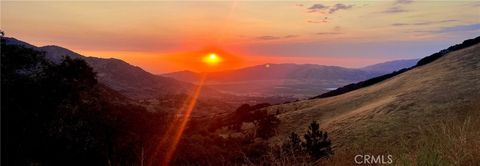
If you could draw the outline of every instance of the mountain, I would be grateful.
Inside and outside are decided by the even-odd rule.
[[[225,93],[229,93],[238,95],[259,96],[277,95],[284,96],[291,96],[301,98],[310,97],[344,85],[377,76],[386,73],[373,71],[366,71],[358,69],[353,69],[334,66],[328,66],[312,64],[265,64],[263,65],[258,65],[235,70],[231,70],[207,73],[207,77],[206,84],[211,87]],[[200,77],[200,73],[188,71],[179,71],[181,72],[168,73],[161,76],[169,77],[187,82],[196,83]]]
[[[424,146],[419,139],[443,139],[443,137],[456,138],[444,132],[462,132],[468,139],[478,137],[480,133],[473,131],[478,131],[480,112],[480,64],[480,37],[478,37],[424,58],[415,66],[403,72],[368,86],[337,95],[328,97],[306,100],[273,106],[266,108],[273,113],[279,112],[278,116],[281,120],[278,137],[270,140],[277,142],[285,139],[291,132],[304,133],[308,124],[314,120],[319,122],[322,129],[328,132],[334,144],[337,154],[347,154],[361,151],[366,152],[387,152],[391,154],[393,148],[416,148]],[[463,149],[476,148],[479,144],[472,144],[470,139]],[[435,137],[427,136],[432,133],[441,135]]]
[[[161,76],[172,78],[174,78],[174,79],[193,83],[199,81],[201,77],[201,73],[199,73],[187,70],[185,70],[181,71],[175,72],[163,74]]]
[[[5,39],[1,41],[4,41],[6,45],[18,45],[28,48],[36,48],[36,46],[34,46],[28,43],[18,40],[14,38],[5,37],[1,37],[1,39]]]
[[[266,80],[294,79],[297,80],[360,80],[371,77],[373,75],[378,75],[378,73],[367,72],[362,70],[345,68],[334,66],[328,66],[312,64],[265,64],[263,65],[257,65],[239,69],[208,73],[208,81],[222,82],[243,81]],[[193,82],[197,81],[199,73],[188,71],[177,72],[164,74],[163,76],[171,77],[182,81]]]
[[[11,44],[20,45],[46,52],[45,57],[55,63],[60,63],[64,56],[68,56],[72,58],[77,58],[85,60],[94,70],[97,74],[97,79],[102,83],[130,98],[135,99],[144,99],[155,98],[161,95],[190,94],[194,87],[194,85],[186,82],[178,81],[174,79],[155,75],[145,71],[139,67],[131,65],[121,60],[112,58],[107,59],[103,58],[89,57],[84,56],[62,47],[50,45],[49,46],[37,47],[22,41],[12,38],[5,37],[6,44]],[[219,94],[212,90],[204,90],[205,94],[210,93]]]
[[[121,165],[129,155],[123,154],[136,154],[137,148],[145,144],[154,145],[159,142],[159,138],[164,129],[169,123],[169,116],[161,111],[153,113],[132,100],[102,84],[97,82],[95,73],[85,60],[66,58],[59,64],[49,63],[44,54],[33,47],[28,48],[23,46],[4,42],[2,37],[1,46],[1,103],[2,116],[1,120],[2,142],[2,165],[106,165],[115,163],[110,165]],[[112,157],[104,158],[105,154],[118,157]],[[127,162],[132,163],[139,160],[134,159]]]
[[[413,66],[420,60],[418,59],[409,59],[405,60],[399,60],[389,61],[377,64],[371,65],[361,68],[360,69],[365,71],[369,71],[385,73],[390,73],[404,68],[408,68]]]

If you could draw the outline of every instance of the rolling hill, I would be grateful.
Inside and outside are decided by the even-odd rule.
[[[138,100],[139,99],[149,99],[158,97],[163,95],[167,95],[190,94],[194,87],[194,85],[189,83],[176,80],[171,78],[154,75],[136,66],[131,65],[121,60],[113,58],[101,58],[84,56],[65,48],[53,45],[37,47],[22,41],[12,38],[4,37],[6,44],[22,45],[23,46],[36,49],[45,52],[45,57],[55,63],[60,63],[64,56],[68,56],[72,58],[77,58],[85,60],[94,70],[97,74],[97,79],[102,83],[124,95],[132,99]],[[205,89],[203,95],[219,96],[219,93],[211,89]]]
[[[380,151],[392,153],[395,148],[401,149],[409,141],[411,147],[417,148],[424,145],[417,143],[412,143],[420,139],[421,132],[446,132],[449,127],[462,128],[461,125],[470,124],[462,129],[468,142],[463,144],[473,149],[480,146],[478,139],[469,140],[479,136],[478,129],[466,130],[475,126],[480,126],[479,118],[480,114],[480,60],[480,37],[450,48],[452,48],[422,59],[416,66],[404,72],[374,84],[334,96],[300,101],[286,104],[272,106],[266,109],[273,113],[279,112],[278,117],[282,120],[279,129],[279,136],[271,139],[273,144],[283,140],[291,132],[304,133],[308,124],[315,120],[319,122],[322,129],[326,130],[333,141],[334,147],[339,154],[355,150],[371,153]],[[423,129],[446,123],[450,125],[445,125],[444,129],[434,130]],[[448,123],[456,120],[462,123]]]

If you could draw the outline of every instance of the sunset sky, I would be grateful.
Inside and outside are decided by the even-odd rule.
[[[430,54],[454,44],[480,35],[480,1],[426,1],[399,0],[395,1],[286,1],[282,2],[264,1],[212,1],[206,2],[140,1],[67,2],[61,1],[35,2],[1,1],[1,28],[7,36],[16,38],[38,46],[49,45],[59,45],[84,55],[108,58],[119,58],[153,73],[163,73],[181,70],[212,71],[238,68],[262,63],[310,63],[351,67],[358,67],[390,60],[419,58]],[[223,61],[217,65],[206,65],[201,59],[211,53],[216,53]]]

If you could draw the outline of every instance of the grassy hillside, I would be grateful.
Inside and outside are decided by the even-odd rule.
[[[278,143],[292,131],[299,133],[304,133],[305,128],[312,120],[317,120],[323,129],[329,132],[338,156],[347,155],[360,151],[366,152],[393,153],[399,150],[405,142],[413,149],[420,146],[421,139],[426,139],[428,133],[446,133],[446,129],[442,131],[439,129],[461,127],[460,124],[467,123],[471,126],[478,126],[479,122],[468,121],[468,119],[478,119],[480,95],[480,43],[467,48],[447,53],[431,63],[421,65],[396,76],[376,84],[340,95],[331,97],[301,101],[282,105],[273,106],[268,109],[272,112],[280,112],[279,117],[282,122],[279,127],[279,136],[270,140]],[[417,162],[420,152],[415,151],[414,157],[406,157],[405,162]],[[470,148],[480,145],[477,139],[471,140],[467,139]],[[479,133],[464,131],[464,134],[474,138],[480,137]],[[479,155],[478,151],[470,154],[473,159]],[[398,155],[396,161],[401,161]],[[430,127],[434,129],[427,130]]]

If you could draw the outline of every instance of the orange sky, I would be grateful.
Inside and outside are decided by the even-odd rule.
[[[84,55],[91,55],[97,57],[109,58],[113,57],[124,60],[134,65],[139,66],[148,71],[155,73],[174,72],[172,71],[189,70],[198,72],[211,71],[215,71],[235,69],[261,64],[272,63],[288,63],[311,64],[323,64],[327,65],[332,64],[336,64],[351,67],[360,67],[366,64],[371,64],[383,62],[386,60],[384,59],[377,59],[369,58],[371,59],[359,58],[347,58],[323,57],[283,56],[279,57],[271,56],[262,56],[242,55],[244,56],[227,55],[225,59],[225,54],[219,54],[224,60],[218,65],[214,66],[210,66],[202,61],[203,56],[209,55],[205,52],[196,54],[194,53],[186,53],[186,55],[179,53],[174,53],[162,55],[164,53],[152,53],[130,52],[112,52],[78,51]]]
[[[430,54],[458,42],[480,35],[480,4],[476,1],[421,1],[403,0],[381,1],[307,1],[303,2],[241,1],[178,2],[172,1],[88,1],[84,2],[54,1],[1,1],[1,29],[11,36],[38,46],[47,45],[57,45],[68,48],[87,56],[122,59],[153,73],[162,73],[182,70],[211,71],[231,69],[265,63],[310,63],[351,67],[359,67],[389,60],[419,58]],[[213,67],[202,63],[201,58],[211,52],[215,52],[224,59],[222,63]]]

